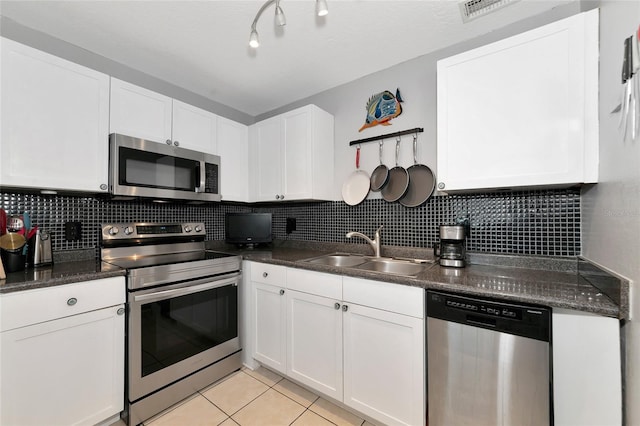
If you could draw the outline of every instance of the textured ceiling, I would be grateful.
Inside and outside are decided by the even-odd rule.
[[[257,115],[394,65],[540,13],[574,0],[522,0],[466,24],[462,23],[457,0],[420,1],[328,0],[330,14],[324,18],[315,17],[315,0],[281,0],[287,21],[286,27],[275,29],[273,24],[274,8],[270,5],[258,23],[261,45],[256,51],[248,47],[249,28],[263,1],[81,1],[0,1],[0,14],[25,26],[48,34],[253,116]]]

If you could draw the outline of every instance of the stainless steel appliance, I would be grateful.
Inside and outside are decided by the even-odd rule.
[[[168,224],[146,223],[103,224],[101,238],[101,260],[127,269],[127,370],[125,411],[123,416],[129,425],[139,424],[175,403],[241,367],[240,346],[238,327],[238,287],[241,283],[241,257],[233,255],[208,251],[204,249],[205,228],[203,223],[182,223]]]
[[[550,326],[551,322],[550,310],[543,307],[499,302],[432,291],[427,291],[427,360],[428,382],[428,426],[453,425],[553,425],[551,369]]]
[[[53,260],[52,255],[51,239],[49,234],[46,230],[38,229],[35,234],[33,246],[30,250],[34,251],[33,252],[33,260],[32,262],[33,266],[38,266],[51,264]]]
[[[465,267],[466,247],[465,248],[466,228],[462,225],[441,225],[439,229],[440,244],[434,245],[434,255],[439,258],[439,263],[441,266],[452,267]]]
[[[163,144],[119,134],[111,134],[109,140],[109,190],[112,195],[118,197],[143,197],[159,199],[169,199],[190,200],[202,202],[221,200],[220,187],[220,157],[167,144]]]

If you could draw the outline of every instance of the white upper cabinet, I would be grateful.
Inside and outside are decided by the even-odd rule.
[[[217,115],[210,112],[182,102],[173,99],[173,130],[172,137],[174,144],[178,143],[179,146],[198,151],[214,154],[218,154],[217,139]]]
[[[597,182],[598,163],[598,10],[592,10],[437,62],[438,116],[437,165],[438,189],[444,192],[487,189],[567,185]]]
[[[121,80],[111,78],[110,133],[118,133],[161,143],[172,138],[172,99],[168,97]]]
[[[252,201],[331,200],[333,193],[333,181],[334,121],[333,116],[313,105],[308,105],[255,124],[250,127],[250,153],[251,175],[250,180],[253,184],[254,193],[250,194]]]
[[[111,77],[111,111],[110,132],[123,134],[160,143],[165,143],[211,154],[217,154],[216,136],[217,116],[210,112],[184,103],[147,89]]]
[[[221,158],[221,174],[222,186],[221,191],[223,201],[249,202],[249,181],[248,126],[222,117],[218,117],[217,126],[217,132],[218,154]]]
[[[1,41],[0,146],[0,186],[43,189],[96,192],[106,192],[108,179],[109,79],[106,75],[2,37]]]

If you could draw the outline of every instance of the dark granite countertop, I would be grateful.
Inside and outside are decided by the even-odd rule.
[[[337,267],[308,263],[306,259],[337,252],[371,254],[367,245],[322,244],[315,243],[299,244],[280,244],[267,249],[239,249],[217,243],[209,245],[211,249],[241,254],[246,260],[350,276],[463,294],[536,304],[558,308],[571,309],[628,320],[628,282],[607,274],[585,261],[575,258],[551,258],[516,256],[468,255],[472,263],[464,268],[444,268],[435,263],[425,263],[423,271],[415,277],[408,277],[362,270],[348,267]],[[383,256],[421,259],[433,262],[431,250],[383,247]],[[601,282],[607,285],[595,287]]]
[[[629,282],[606,272],[586,261],[574,258],[555,258],[469,254],[470,264],[460,269],[442,267],[433,262],[431,249],[395,247],[383,247],[382,256],[427,260],[417,277],[408,277],[362,270],[346,267],[337,267],[308,263],[306,259],[338,252],[370,255],[369,245],[302,242],[288,242],[284,241],[265,249],[238,249],[220,242],[207,242],[207,249],[239,254],[247,260],[304,269],[438,290],[576,310],[628,320],[629,310]],[[0,294],[90,280],[125,275],[125,270],[91,258],[93,251],[61,257],[53,265],[7,274],[7,280],[0,280]]]
[[[61,262],[56,262],[51,265],[34,268],[28,268],[22,271],[7,273],[7,278],[4,280],[0,280],[0,294],[46,287],[118,276],[124,276],[126,271],[112,265],[98,261],[94,259],[88,260],[73,260]]]

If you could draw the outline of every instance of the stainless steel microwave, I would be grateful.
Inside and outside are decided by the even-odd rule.
[[[146,198],[188,200],[207,202],[221,200],[220,187],[220,157],[179,147],[114,133],[109,137],[109,177],[110,193],[116,197],[142,197]]]

